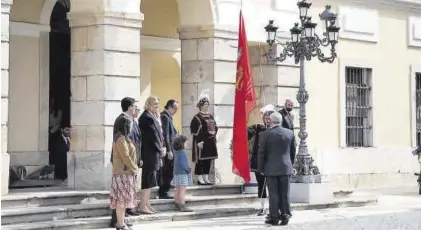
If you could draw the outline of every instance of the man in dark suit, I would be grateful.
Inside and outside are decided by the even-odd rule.
[[[113,130],[113,142],[117,131],[116,124],[118,124],[118,120],[124,117],[129,117],[134,120],[133,121],[133,127],[131,135],[130,133],[130,138],[135,145],[137,150],[137,145],[139,145],[139,150],[140,148],[140,131],[138,126],[137,123],[134,118],[136,114],[136,112],[135,99],[134,99],[130,97],[126,97],[121,100],[121,106],[122,112],[116,119],[114,123]],[[126,214],[132,216],[137,216],[141,214],[134,209],[126,209]],[[110,227],[114,228],[117,220],[116,213],[113,209],[111,222]],[[136,152],[137,156],[138,164],[138,166],[141,166],[142,162],[140,156],[140,151]],[[112,163],[112,157],[113,153],[112,151],[110,160]],[[130,227],[131,226],[133,225],[125,223]]]
[[[172,145],[173,141],[178,134],[177,130],[175,129],[172,117],[177,113],[178,109],[178,102],[172,99],[165,104],[165,109],[161,114],[160,118],[161,120],[164,139],[164,146],[167,152],[166,156],[162,160],[163,164],[159,172],[160,183],[159,192],[159,199],[172,199],[172,197],[168,196],[168,192],[171,187],[171,182],[173,178],[173,150]]]
[[[283,119],[281,124],[284,128],[292,130],[294,129],[294,115],[290,113],[293,110],[294,106],[294,104],[292,100],[288,99],[285,101],[284,108],[278,111],[282,115]]]
[[[140,109],[136,106],[134,106],[134,112],[132,116],[133,117],[132,130],[132,131],[129,137],[132,141],[136,148],[136,152],[137,162],[138,167],[140,167],[144,164],[143,163],[141,159],[141,134],[137,119],[139,118],[140,113]]]
[[[67,127],[63,129],[60,129],[54,137],[56,138],[54,139],[50,139],[53,143],[53,149],[55,156],[54,155],[55,159],[54,175],[56,180],[66,180],[68,175],[67,174],[67,153],[70,149],[70,140],[71,128]]]
[[[293,165],[295,157],[295,139],[294,134],[291,130],[283,128],[281,125],[283,119],[281,114],[277,112],[270,114],[270,119],[272,124],[271,128],[262,133],[259,139],[258,164],[258,171],[262,173],[266,178],[269,194],[269,217],[265,223],[273,225],[279,225],[279,220],[281,220],[281,225],[287,225],[291,216],[289,196],[290,178],[293,171]],[[280,210],[281,215],[278,214]]]

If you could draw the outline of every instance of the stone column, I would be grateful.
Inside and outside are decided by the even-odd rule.
[[[266,58],[264,55],[268,49],[266,44],[261,45],[249,46],[249,54],[251,59],[252,71],[256,95],[258,99],[258,106],[253,112],[249,120],[249,123],[255,123],[261,121],[259,109],[268,104],[272,104],[279,107],[283,106],[285,99],[290,99],[294,101],[298,110],[298,103],[296,99],[296,95],[299,87],[299,70],[298,65],[295,64],[292,59],[287,59],[285,62],[275,65],[268,63]],[[276,47],[276,51],[282,47]],[[294,124],[298,126],[298,123]],[[296,113],[298,115],[297,110]]]
[[[11,0],[1,0],[1,53],[2,60],[1,63],[1,195],[5,195],[8,194],[9,174],[10,161],[10,157],[7,151],[7,144],[8,130],[7,126],[8,122],[8,101],[9,79],[9,35],[10,13],[10,9],[12,5],[13,1]]]
[[[232,173],[232,166],[229,147],[232,137],[233,113],[237,53],[237,31],[213,26],[198,26],[196,27],[180,27],[179,30],[181,42],[181,56],[182,112],[183,135],[191,136],[189,128],[191,120],[198,111],[196,105],[199,95],[203,92],[207,92],[210,97],[210,111],[215,117],[219,130],[217,136],[219,159],[215,161],[213,169],[216,184],[227,184],[235,182],[235,177]]]
[[[138,99],[140,95],[140,31],[143,19],[143,14],[139,12],[141,2],[137,0],[128,0],[123,2],[119,0],[104,1],[100,0],[90,0],[88,5],[85,0],[72,0],[72,9],[68,16],[70,22],[72,37],[71,45],[72,49],[72,78],[71,82],[72,88],[71,117],[73,130],[71,150],[68,155],[69,187],[76,189],[104,189],[110,187],[111,175],[110,155],[112,147],[113,133],[112,128],[115,118],[121,113],[120,100],[124,97],[128,96]]]

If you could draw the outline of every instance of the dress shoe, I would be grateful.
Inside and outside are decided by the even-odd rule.
[[[266,219],[265,222],[265,224],[268,224],[274,226],[278,226],[279,225],[279,221],[271,219]]]
[[[291,217],[291,215],[284,215],[281,217],[281,221],[280,225],[284,225],[282,226],[288,225],[289,221]]]
[[[116,226],[117,218],[115,210],[113,210],[111,221],[109,225],[110,228],[115,228]],[[127,220],[124,221],[126,225],[130,228],[134,225],[127,223]]]
[[[186,207],[185,204],[176,204],[177,209],[181,212],[193,212],[193,210]]]
[[[281,221],[280,225],[283,226],[284,226],[288,225],[289,221],[289,219],[285,219],[281,220]]]
[[[168,195],[162,195],[164,196],[159,196],[159,199],[173,199],[175,198]]]
[[[118,226],[114,227],[117,229],[115,230],[132,230],[132,228],[126,225],[125,225],[121,227],[116,227]]]
[[[131,216],[138,216],[142,214],[138,212],[137,211],[133,209],[131,210],[126,211],[126,215]]]
[[[210,184],[199,182],[201,181],[197,181],[197,184],[200,185],[208,185]]]
[[[257,216],[261,216],[265,215],[265,210],[264,209],[260,209],[258,213],[257,212]]]
[[[116,228],[116,222],[111,222],[109,226],[111,228]],[[132,229],[133,225],[134,224],[130,224],[125,221],[126,226],[130,229]]]

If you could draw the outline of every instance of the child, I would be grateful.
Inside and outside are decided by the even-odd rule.
[[[180,135],[174,139],[173,146],[175,152],[174,155],[174,183],[176,190],[174,198],[176,207],[179,211],[184,212],[190,212],[194,211],[185,206],[185,197],[186,187],[192,184],[192,179],[191,170],[187,156],[186,152],[184,150],[187,144],[187,139],[184,135]]]

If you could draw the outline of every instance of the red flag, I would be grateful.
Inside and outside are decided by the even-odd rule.
[[[256,101],[252,78],[248,52],[248,46],[243,16],[240,10],[239,28],[237,68],[236,81],[236,87],[235,96],[234,113],[233,136],[232,150],[233,152],[233,164],[232,168],[234,173],[243,178],[246,183],[249,183],[250,179],[250,172],[248,148],[247,129],[247,124],[249,113],[256,107]]]

